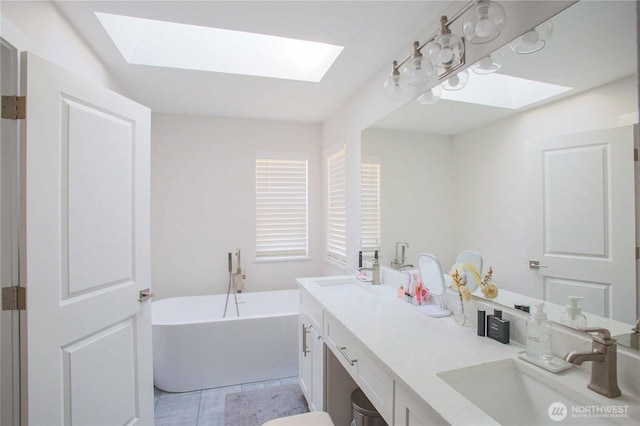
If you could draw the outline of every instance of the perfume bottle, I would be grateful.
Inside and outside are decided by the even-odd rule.
[[[510,340],[510,321],[502,319],[502,310],[494,310],[494,315],[487,315],[487,336],[504,344],[508,344]]]

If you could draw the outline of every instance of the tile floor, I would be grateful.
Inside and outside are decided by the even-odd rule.
[[[298,383],[298,376],[286,378],[224,387],[181,393],[170,393],[154,388],[155,396],[155,426],[225,426],[225,398],[227,394],[245,391]]]

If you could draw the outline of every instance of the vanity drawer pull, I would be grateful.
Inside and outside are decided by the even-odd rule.
[[[357,361],[357,359],[350,359],[346,352],[345,353],[346,347],[340,347],[336,345],[335,346],[338,350],[343,356],[351,366],[355,366],[354,365]]]
[[[308,334],[311,327],[310,326],[308,327],[304,324],[302,324],[302,349],[303,355],[305,358],[310,351],[307,348],[307,332]]]

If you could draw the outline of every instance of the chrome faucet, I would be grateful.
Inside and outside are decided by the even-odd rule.
[[[380,273],[380,267],[379,262],[377,258],[375,258],[371,260],[372,266],[371,268],[359,267],[358,270],[359,272],[366,271],[371,271],[372,273],[372,280],[371,284],[374,285],[379,285],[381,284]]]
[[[405,242],[396,242],[395,247],[395,255],[393,260],[391,263],[391,267],[398,270],[402,270],[406,269],[413,268],[413,265],[405,264],[406,258],[406,249],[409,248],[409,243]]]
[[[589,327],[581,330],[590,333],[597,333],[592,338],[592,352],[580,352],[574,351],[569,353],[565,360],[576,365],[580,365],[586,361],[592,361],[592,370],[590,382],[587,387],[595,392],[610,398],[620,397],[621,393],[617,383],[617,341],[611,338],[610,332],[607,329],[594,327]]]

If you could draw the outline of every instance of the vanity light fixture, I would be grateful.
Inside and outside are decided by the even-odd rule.
[[[471,70],[475,73],[481,75],[490,74],[498,71],[502,67],[504,59],[504,55],[501,49],[486,56],[474,64],[470,66]]]
[[[390,99],[401,99],[407,93],[408,89],[407,83],[403,77],[402,77],[398,68],[398,62],[394,60],[392,64],[392,72],[388,79],[384,82],[384,89],[386,96]]]
[[[417,98],[418,102],[424,105],[431,105],[437,103],[441,97],[442,93],[441,85],[438,85],[430,89],[421,95]]]
[[[414,51],[410,58],[406,63],[402,69],[402,75],[406,79],[408,84],[414,86],[419,86],[427,83],[433,74],[433,67],[430,61],[421,54],[419,41],[414,41]]]
[[[434,66],[448,70],[452,69],[462,63],[464,59],[464,44],[461,38],[451,32],[448,26],[449,24],[446,16],[442,16],[440,22],[440,33],[428,46],[429,56]]]
[[[471,0],[466,3],[452,17],[441,16],[439,29],[423,43],[417,41],[413,42],[413,53],[401,61],[394,61],[392,73],[384,84],[386,96],[391,99],[399,99],[407,93],[408,85],[417,86],[430,83],[432,73],[436,75],[438,81],[452,74],[465,64],[465,40],[451,32],[450,25],[468,13],[474,16],[467,19],[463,29],[470,34],[477,44],[484,43],[496,38],[504,27],[506,20],[503,6],[492,0]],[[466,81],[464,73],[444,86],[463,88]],[[494,67],[497,62],[490,58],[479,66],[489,69]],[[426,55],[420,51],[426,47]],[[425,60],[424,55],[430,60]]]
[[[467,69],[465,69],[456,74],[452,76],[444,82],[442,84],[442,89],[449,91],[456,91],[460,90],[465,87],[469,80],[469,73]]]
[[[477,0],[473,13],[468,16],[465,20],[463,27],[465,35],[470,42],[474,44],[483,44],[491,41],[499,36],[506,23],[506,15],[503,7],[499,3],[489,0]]]
[[[510,43],[510,46],[513,51],[519,54],[528,54],[536,52],[544,48],[551,38],[553,31],[553,26],[551,20],[548,20],[527,32]]]

